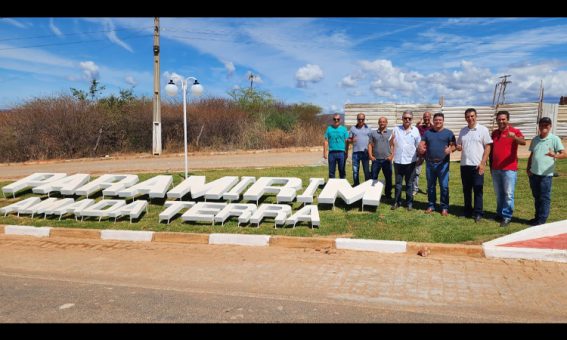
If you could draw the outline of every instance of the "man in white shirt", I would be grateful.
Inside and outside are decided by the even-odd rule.
[[[405,180],[406,186],[406,206],[408,211],[413,210],[413,180],[415,173],[415,167],[417,158],[416,151],[421,139],[420,133],[417,128],[412,126],[413,113],[410,111],[405,111],[402,115],[402,125],[395,127],[392,132],[392,137],[390,140],[390,145],[393,146],[395,181],[395,197],[391,209],[394,210],[401,206],[401,200],[402,180]]]
[[[482,219],[483,213],[483,194],[484,174],[487,161],[491,150],[492,140],[488,129],[477,122],[477,111],[473,108],[468,108],[465,112],[465,118],[468,125],[461,129],[457,141],[457,150],[461,151],[461,160],[460,165],[464,199],[464,217],[469,218],[473,218],[477,223]],[[474,210],[472,202],[472,194],[474,191]]]

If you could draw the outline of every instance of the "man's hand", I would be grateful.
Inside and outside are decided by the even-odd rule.
[[[480,163],[478,167],[477,165],[477,168],[479,175],[483,175],[485,171],[485,164],[481,163]]]
[[[457,144],[456,147],[457,152],[458,151],[462,151],[462,144]]]
[[[551,148],[549,148],[549,152],[544,155],[551,157],[555,159],[556,157],[556,155]]]
[[[450,145],[446,147],[444,151],[445,154],[447,155],[451,154],[451,147]]]
[[[373,161],[377,160],[376,159],[373,155],[371,157],[370,155],[370,160]]]
[[[324,159],[328,159],[328,157],[327,153],[323,153],[323,157]]]

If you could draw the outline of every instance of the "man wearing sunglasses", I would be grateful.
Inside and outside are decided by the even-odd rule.
[[[395,197],[391,209],[394,210],[401,206],[401,201],[402,181],[405,180],[406,186],[406,206],[408,211],[413,210],[413,180],[415,172],[415,168],[417,157],[417,148],[421,140],[420,134],[417,128],[412,125],[413,114],[410,110],[402,113],[402,124],[393,129],[390,144],[393,148],[394,159],[395,185]]]
[[[359,185],[359,171],[360,163],[362,163],[365,181],[370,179],[368,146],[371,130],[365,123],[365,114],[360,112],[357,116],[357,124],[351,127],[349,134],[349,143],[353,144],[352,155],[353,183],[354,186]]]
[[[339,176],[342,180],[346,178],[345,164],[348,156],[348,142],[349,135],[347,129],[340,124],[341,116],[337,113],[333,115],[333,124],[328,126],[325,135],[323,158],[328,159],[329,173],[329,178],[335,178],[335,172],[337,165],[339,170]]]

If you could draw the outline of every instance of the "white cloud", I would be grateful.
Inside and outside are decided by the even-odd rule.
[[[235,71],[235,67],[233,62],[227,61],[223,61],[224,66],[227,71],[227,77],[231,77],[234,73]]]
[[[324,76],[322,69],[319,65],[307,64],[307,65],[298,69],[295,76],[297,83],[297,87],[303,88],[307,87],[307,82],[316,83],[322,80]]]
[[[115,31],[115,26],[112,20],[107,18],[104,22],[105,29],[110,30],[106,34],[110,41],[125,49],[130,52],[134,52],[132,48],[127,44],[118,38],[118,37]]]
[[[342,79],[340,83],[340,86],[345,88],[348,87],[356,87],[357,83],[357,79],[355,79],[352,75],[348,75]]]
[[[127,75],[125,78],[126,83],[131,86],[136,86],[137,84],[137,83],[134,77],[130,75]]]
[[[49,23],[49,27],[54,34],[60,37],[63,35],[60,29],[55,25],[54,20],[53,18],[50,18]]]
[[[165,83],[166,84],[170,81],[168,80],[173,80],[173,82],[179,85],[181,85],[181,81],[185,78],[175,72],[173,72],[165,71],[162,76]]]
[[[10,18],[2,18],[1,20],[0,18],[0,22],[3,22],[19,28],[27,28],[28,25],[17,20]]]
[[[85,75],[87,80],[91,80],[99,78],[99,68],[94,62],[90,61],[86,61],[84,62],[80,62],[79,64],[80,66],[83,70],[84,75]]]

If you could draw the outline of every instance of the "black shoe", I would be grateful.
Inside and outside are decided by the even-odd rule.
[[[393,203],[395,204],[392,204],[391,209],[391,210],[395,210],[400,206],[396,203]]]
[[[533,220],[532,218],[529,222],[530,226],[536,226],[542,224],[538,222],[540,221],[539,220],[534,218]]]
[[[503,217],[502,216],[498,216],[498,215],[493,219],[497,222],[501,222],[503,219]]]
[[[511,221],[511,219],[509,218],[503,218],[500,224],[500,227],[508,227]]]
[[[476,215],[474,218],[475,223],[479,223],[482,219],[482,216],[480,215]]]

